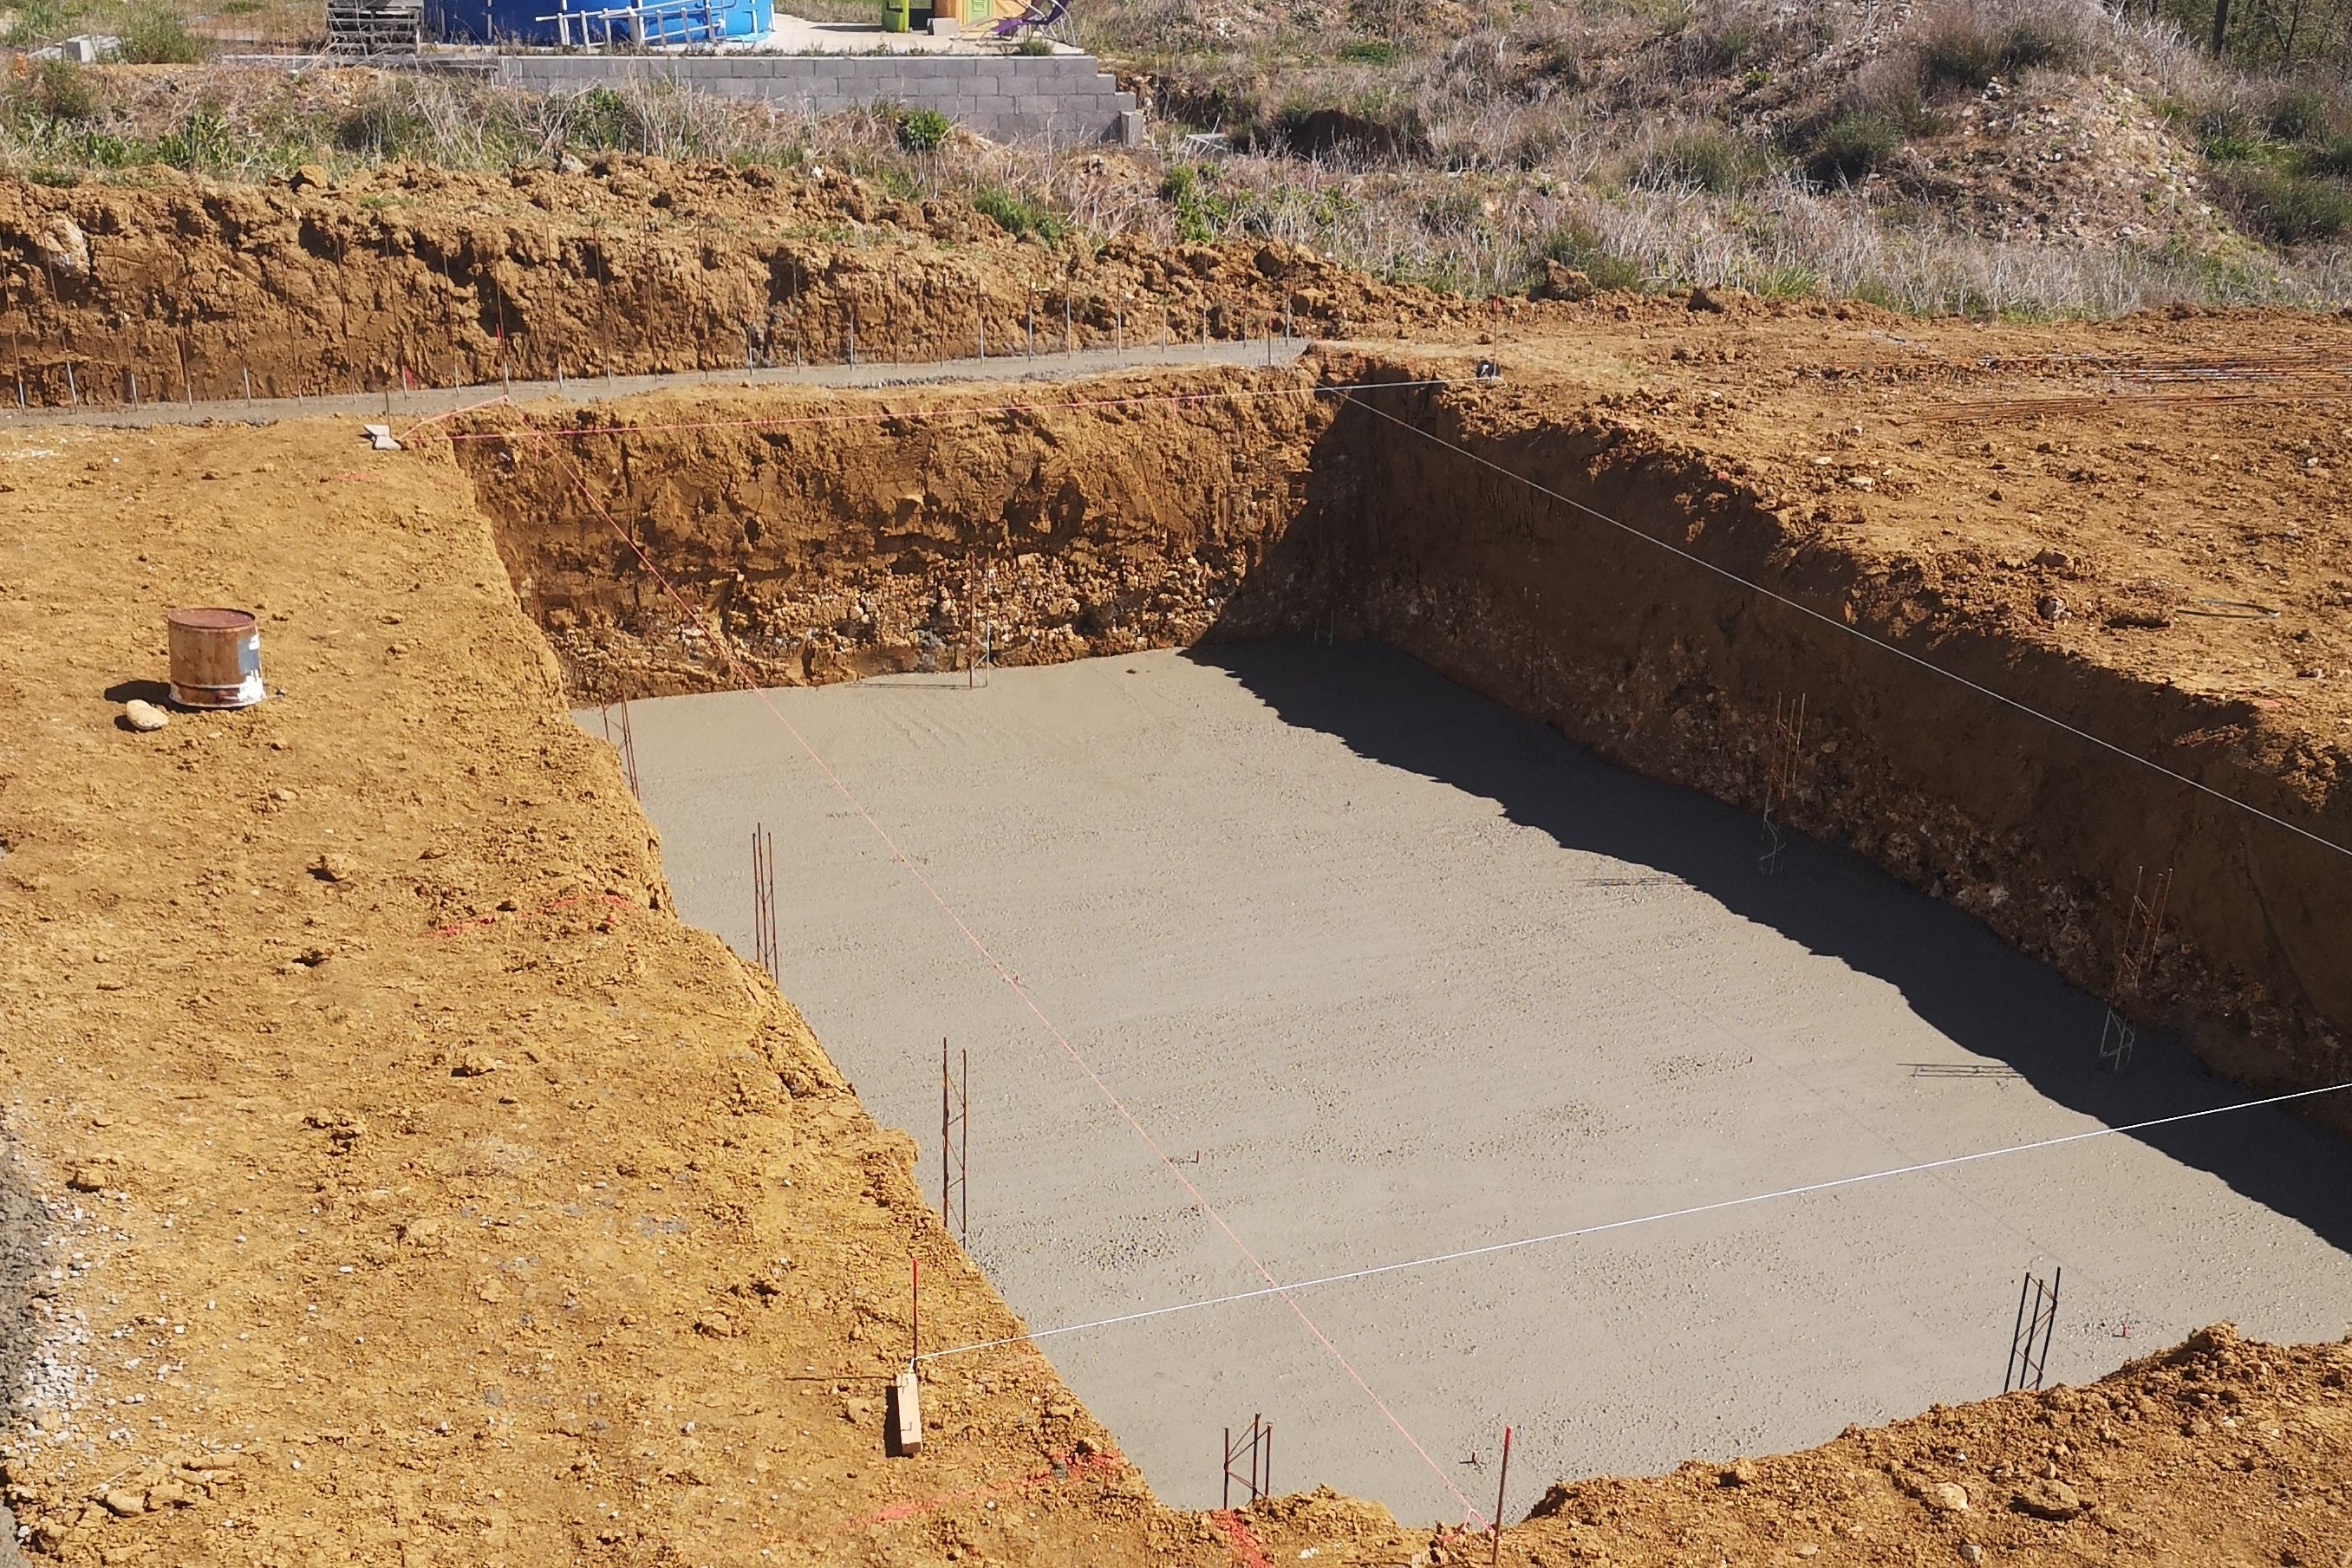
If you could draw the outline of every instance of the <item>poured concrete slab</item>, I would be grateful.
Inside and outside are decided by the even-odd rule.
[[[784,985],[877,1117],[915,1134],[936,1184],[940,1038],[971,1051],[971,1251],[1036,1330],[1263,1288],[1247,1253],[1286,1282],[1471,1249],[2237,1102],[2170,1042],[2146,1039],[2127,1075],[2096,1070],[2102,1008],[1975,925],[1840,852],[1800,841],[1763,876],[1754,818],[1619,771],[1384,649],[1264,643],[998,673],[978,690],[951,676],[634,704],[637,766],[683,915],[751,950],[746,841],[754,821],[774,831]],[[1512,1423],[1516,1509],[1551,1478],[1794,1448],[1862,1424],[2000,1392],[2022,1273],[2065,1270],[2051,1376],[2084,1381],[2219,1318],[2271,1338],[2337,1337],[2352,1323],[2352,1147],[2281,1113],[2256,1110],[1320,1286],[1047,1338],[1042,1346],[1169,1502],[1215,1503],[1222,1428],[1274,1420],[1277,1489],[1331,1484],[1424,1523],[1492,1507],[1496,1438]],[[793,739],[800,733],[1101,1078],[1097,1089]]]

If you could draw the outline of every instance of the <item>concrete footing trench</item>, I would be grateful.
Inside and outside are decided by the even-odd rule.
[[[809,690],[688,695],[630,706],[636,768],[681,915],[752,955],[751,832],[774,835],[781,978],[875,1114],[916,1138],[919,1183],[938,1194],[940,1040],[971,1058],[970,1250],[1034,1330],[1118,1318],[1263,1287],[1307,1280],[2191,1111],[2242,1098],[2168,1038],[2145,1038],[2128,1075],[2096,1066],[2103,1005],[1983,929],[1847,853],[1797,840],[1766,875],[1757,817],[1613,768],[1386,648],[1286,642],[1134,653],[1044,668],[898,676]],[[1844,1426],[2000,1392],[2021,1273],[2065,1268],[2052,1377],[2085,1382],[2224,1314],[2264,1337],[2339,1335],[2352,1288],[2352,1149],[2279,1111],[2067,1145],[1311,1289],[1249,1299],[1046,1338],[1041,1347],[1170,1503],[1214,1506],[1223,1428],[1273,1420],[1282,1490],[1326,1483],[1419,1519],[1493,1490],[1496,1441],[1510,1422],[1528,1476],[1655,1470],[1690,1455],[1774,1451],[1821,1442]],[[1097,1086],[981,956],[973,937],[1006,967],[1102,1082]],[[877,822],[939,896],[893,860]]]

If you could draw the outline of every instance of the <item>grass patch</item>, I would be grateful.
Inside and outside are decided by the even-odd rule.
[[[1397,47],[1392,43],[1382,40],[1358,39],[1344,43],[1338,51],[1337,57],[1341,63],[1379,66],[1393,64],[1398,56]]]
[[[2000,16],[1982,5],[1958,0],[1922,14],[1915,26],[1915,47],[1920,85],[1925,90],[1980,90],[1995,78],[2033,68],[2079,66],[2086,53],[2084,38],[2072,20],[2056,14]]]
[[[2320,94],[2307,89],[2296,89],[2282,93],[2269,107],[2264,117],[2264,128],[2270,137],[2282,141],[2315,141],[2325,138],[2333,128],[2329,102]]]
[[[430,122],[409,99],[394,92],[380,90],[370,94],[339,119],[333,127],[333,142],[340,151],[380,161],[428,157],[439,146]]]
[[[1906,142],[1905,127],[1895,116],[1878,110],[1853,110],[1835,116],[1812,138],[1804,156],[1804,171],[1816,185],[1856,184],[1892,159]]]
[[[1056,242],[1066,230],[1062,219],[1041,205],[1023,199],[1000,186],[989,186],[977,193],[972,199],[974,208],[998,225],[1004,232],[1016,237],[1033,235],[1046,244]]]
[[[15,47],[23,47],[47,42],[69,35],[81,12],[79,6],[66,0],[19,0],[14,7],[14,16],[8,34],[9,42]]]
[[[1585,223],[1572,220],[1552,232],[1530,256],[1531,271],[1539,276],[1546,261],[1554,261],[1584,274],[1597,289],[1641,290],[1646,284],[1646,274],[1640,263],[1610,249],[1597,231]]]
[[[1171,205],[1180,236],[1190,243],[1209,243],[1216,239],[1234,216],[1232,204],[1211,190],[1207,177],[1195,165],[1181,164],[1171,167],[1163,177],[1158,191],[1161,200]]]
[[[122,25],[119,35],[121,58],[127,63],[146,65],[201,63],[208,55],[206,43],[190,32],[182,16],[153,4],[131,11]]]
[[[2305,172],[2315,176],[2352,181],[2352,135],[2340,135],[2327,139],[2305,152],[2303,163]]]
[[[96,118],[104,105],[98,80],[78,63],[61,58],[36,61],[31,73],[28,96],[32,106],[40,115],[53,120],[83,121]]]
[[[2263,150],[2263,136],[2250,117],[2241,110],[2227,107],[2205,110],[2196,120],[2196,141],[2200,152],[2209,162],[2242,162],[2256,158]]]
[[[2282,244],[2305,244],[2332,239],[2352,229],[2352,188],[2334,180],[2314,177],[2297,171],[2263,164],[2253,164],[2231,172],[2225,183],[2234,204],[2248,225]]]
[[[191,111],[177,130],[160,139],[156,145],[158,160],[192,172],[215,172],[228,169],[236,162],[236,151],[227,120],[218,109],[207,106]]]
[[[1634,183],[1652,189],[1696,188],[1721,194],[1753,183],[1766,170],[1765,161],[1752,146],[1724,130],[1710,128],[1674,135],[1645,155]]]

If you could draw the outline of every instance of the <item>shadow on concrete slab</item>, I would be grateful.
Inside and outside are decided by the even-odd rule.
[[[2208,1072],[2176,1038],[2144,1030],[2128,1071],[2118,1075],[2096,1061],[2105,1006],[1962,912],[1905,885],[1854,853],[1789,833],[1775,875],[1759,870],[1763,840],[1759,819],[1695,792],[1622,769],[1382,644],[1278,641],[1202,643],[1188,656],[1229,674],[1290,724],[1331,734],[1361,756],[1497,801],[1510,821],[1548,832],[1560,844],[1670,875],[1794,942],[1895,986],[1916,1016],[1953,1041],[1952,1065],[1965,1065],[1962,1051],[2008,1065],[2047,1098],[2113,1126],[2240,1103],[2248,1092]],[[2352,1251],[2352,1144],[2284,1109],[2261,1108],[2129,1134],[2308,1228],[2339,1249]]]

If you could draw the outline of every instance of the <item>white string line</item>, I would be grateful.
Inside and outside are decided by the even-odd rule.
[[[1387,413],[1359,398],[1357,406],[1534,491],[1832,629],[1893,654],[1918,667],[1969,689],[2019,713],[2035,718],[2225,804],[2238,808],[2335,853],[2352,859],[2352,849],[2151,759],[1833,617],[1556,490],[1409,421]]]
[[[925,1361],[1145,1321],[1278,1294],[1291,1293],[1548,1245],[1675,1219],[1685,1218],[1952,1167],[2239,1112],[2263,1108],[2352,1089],[2352,1080],[2323,1087],[1957,1155],[1506,1241],[1360,1269],[924,1353],[917,1360]]]

